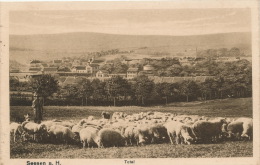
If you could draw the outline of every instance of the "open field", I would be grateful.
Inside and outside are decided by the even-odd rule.
[[[185,102],[181,102],[169,104],[165,106],[140,107],[134,106],[120,107],[82,106],[48,106],[44,107],[44,116],[43,116],[45,120],[55,119],[72,120],[79,120],[83,118],[86,118],[91,115],[100,118],[101,111],[107,111],[111,113],[111,114],[116,111],[121,112],[125,112],[129,114],[133,114],[134,113],[151,111],[166,112],[181,114],[194,115],[198,115],[212,117],[216,116],[219,117],[252,117],[252,98],[240,98],[238,99],[231,99],[215,100],[199,102],[200,101],[187,103]],[[33,113],[32,107],[28,106],[11,106],[10,117],[11,115],[11,121],[14,121],[15,116],[22,116],[27,113]]]
[[[228,141],[215,144],[203,144],[183,145],[153,144],[145,146],[136,147],[104,148],[90,148],[82,149],[81,145],[48,144],[33,143],[27,142],[22,142],[13,143],[12,141],[10,145],[11,149],[11,158],[175,158],[180,157],[184,158],[193,157],[249,157],[253,156],[253,145],[252,141]],[[241,98],[239,99],[235,99],[215,100],[203,102],[177,103],[170,104],[166,106],[146,107],[57,107],[54,106],[50,107],[44,107],[45,112],[44,117],[45,120],[53,119],[72,120],[77,121],[83,118],[86,118],[90,115],[99,118],[102,111],[109,111],[111,114],[116,111],[123,111],[129,114],[136,113],[142,111],[154,111],[167,112],[181,114],[188,114],[192,115],[194,114],[212,117],[220,116],[223,117],[252,117],[252,98]],[[11,121],[13,121],[15,116],[20,116],[29,112],[32,113],[32,108],[24,106],[12,106],[10,114],[11,116]]]

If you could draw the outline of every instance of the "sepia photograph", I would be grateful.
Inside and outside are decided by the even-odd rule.
[[[6,123],[1,128],[1,137],[9,140],[4,142],[6,148],[2,148],[1,158],[5,149],[10,160],[23,160],[20,164],[46,164],[53,165],[68,164],[62,159],[111,160],[120,160],[120,164],[144,164],[137,161],[155,158],[162,160],[169,160],[169,165],[177,158],[248,158],[247,164],[257,164],[255,151],[259,152],[259,74],[259,51],[259,43],[258,25],[254,16],[258,8],[251,7],[249,2],[244,5],[224,6],[219,5],[207,7],[198,3],[193,7],[179,3],[179,7],[174,7],[174,2],[149,2],[104,2],[104,7],[98,2],[67,2],[57,3],[49,2],[19,3],[6,12],[8,17],[0,16],[3,23],[0,28],[5,35],[0,35],[2,54],[7,50],[8,56],[1,55],[1,60],[6,62],[1,67],[1,98],[5,97],[6,113],[1,115],[1,121]],[[2,81],[5,74],[6,81]]]

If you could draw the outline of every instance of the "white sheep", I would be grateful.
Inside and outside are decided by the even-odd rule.
[[[26,121],[21,124],[21,125],[24,131],[30,135],[34,136],[33,137],[33,140],[38,141],[39,139],[35,137],[41,136],[39,137],[42,138],[42,136],[45,132],[46,134],[47,128],[45,124],[39,124],[31,122]]]
[[[54,136],[55,138],[55,140],[59,140],[63,141],[67,144],[70,140],[71,141],[75,140],[76,136],[76,134],[72,132],[69,128],[61,125],[53,125],[53,127],[52,125],[48,131],[48,133],[50,136]]]
[[[10,124],[10,135],[13,135],[14,137],[14,142],[16,142],[16,137],[18,136],[22,136],[23,134],[23,130],[21,124],[17,123],[14,123],[14,122]]]
[[[88,147],[90,147],[97,146],[98,142],[98,132],[99,130],[95,128],[91,127],[87,127],[82,129],[81,129],[79,133],[81,143],[83,144],[83,148],[85,148],[87,142]]]

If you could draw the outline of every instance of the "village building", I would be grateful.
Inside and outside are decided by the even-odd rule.
[[[34,60],[30,61],[30,67],[40,67],[42,62],[38,60]]]
[[[96,74],[97,79],[98,78],[105,77],[109,77],[108,72],[109,71],[103,70],[99,70]]]
[[[41,70],[43,74],[52,74],[57,73],[58,69],[57,67],[46,67]]]
[[[92,67],[88,65],[86,67],[86,73],[90,73],[89,74],[93,73]]]
[[[143,66],[143,70],[146,71],[154,71],[154,67],[152,65],[148,64],[148,65]]]
[[[29,72],[37,73],[42,71],[42,68],[40,67],[30,67],[29,70]]]
[[[89,64],[87,67],[91,68],[91,73],[94,74],[99,70],[99,65],[97,64]]]
[[[97,64],[89,64],[85,66],[80,65],[82,66],[73,66],[71,69],[72,72],[77,73],[86,73],[90,74],[95,75],[96,73],[99,69],[99,65]]]
[[[138,68],[129,68],[127,71],[127,76],[125,76],[129,79],[130,79],[134,78],[138,76]]]
[[[10,71],[8,72],[13,73],[19,73],[21,71],[18,69],[10,69]]]
[[[56,59],[55,61],[54,59],[50,65],[51,66],[53,66],[58,67],[62,65],[63,61],[63,60]]]
[[[49,67],[48,64],[44,63],[41,63],[41,67],[40,65],[41,68],[48,67]]]
[[[77,73],[87,73],[87,71],[86,66],[73,66],[71,69],[72,72]]]
[[[119,73],[115,74],[108,74],[108,75],[110,78],[117,77],[127,78],[127,75],[124,73]]]
[[[154,76],[155,69],[152,65],[148,64],[143,66],[143,71],[141,71],[137,74],[139,75]]]

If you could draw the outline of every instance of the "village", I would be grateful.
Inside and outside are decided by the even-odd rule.
[[[152,62],[163,61],[174,61],[171,67],[174,68],[179,68],[193,66],[199,63],[202,63],[210,60],[217,62],[230,62],[237,61],[244,58],[240,57],[221,57],[213,58],[193,57],[195,56],[188,57],[156,58],[137,59],[125,58],[121,59],[120,63],[125,66],[125,69],[119,73],[112,73],[107,70],[104,66],[109,65],[113,65],[113,62],[100,58],[96,58],[93,56],[89,59],[78,59],[80,58],[73,59],[69,58],[57,59],[52,60],[47,62],[38,60],[31,60],[28,66],[22,69],[20,68],[15,68],[10,69],[10,77],[18,78],[20,82],[27,82],[31,77],[35,77],[44,74],[50,74],[58,77],[60,84],[73,84],[73,80],[74,80],[78,77],[84,77],[88,79],[96,79],[105,80],[114,77],[118,76],[128,80],[136,77],[139,75],[145,75],[156,82],[178,82],[182,80],[191,80],[204,81],[210,75],[200,74],[191,76],[187,75],[181,76],[164,76],[158,74],[158,68],[151,64]],[[203,69],[197,72],[203,72]]]

